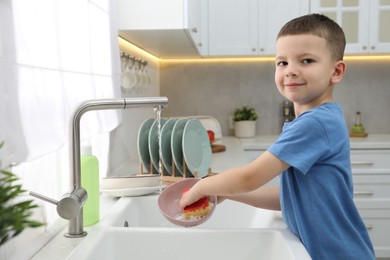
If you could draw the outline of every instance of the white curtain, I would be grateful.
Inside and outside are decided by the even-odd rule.
[[[71,111],[80,102],[87,99],[116,97],[120,96],[119,80],[120,76],[120,61],[117,37],[115,5],[116,1],[101,0],[0,0],[0,141],[5,141],[5,146],[0,152],[3,163],[30,161],[57,150],[68,142],[68,122]],[[116,127],[119,120],[117,111],[102,111],[100,112],[88,112],[83,118],[81,128],[82,140],[99,133],[106,132]]]
[[[5,145],[0,151],[0,164],[4,166],[15,162],[20,164],[12,170],[20,177],[24,189],[35,191],[58,200],[69,188],[68,137],[70,114],[79,102],[89,99],[120,97],[120,59],[117,34],[116,17],[116,0],[0,0],[0,142],[5,140]],[[109,131],[115,128],[120,120],[118,111],[108,110],[96,112],[92,111],[85,114],[81,121],[81,139],[89,141],[95,154],[99,158],[101,174],[106,169],[109,144]],[[43,245],[31,246],[40,241],[33,238],[39,234],[23,233],[5,247],[0,248],[0,259],[2,249],[10,253],[25,251],[27,243],[30,248],[39,248]],[[36,204],[42,205],[34,214],[36,220],[46,222],[48,227],[58,218],[54,205],[36,200]],[[33,232],[43,232],[39,228]]]

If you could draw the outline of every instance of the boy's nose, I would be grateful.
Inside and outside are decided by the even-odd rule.
[[[289,77],[297,76],[298,75],[298,71],[292,66],[291,67],[289,66],[286,71],[285,75]]]

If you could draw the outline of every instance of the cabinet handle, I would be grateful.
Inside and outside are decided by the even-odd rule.
[[[371,46],[371,49],[374,50],[375,50],[375,46]]]
[[[364,226],[367,228],[365,229],[369,230],[373,229],[373,226],[369,224],[368,224]]]
[[[370,196],[374,195],[374,192],[370,191],[358,191],[353,193],[355,194],[353,195],[360,196]]]
[[[198,30],[196,27],[192,28],[191,32],[192,31],[194,33],[198,33]]]
[[[372,165],[375,163],[371,161],[353,161],[352,160],[351,165]]]

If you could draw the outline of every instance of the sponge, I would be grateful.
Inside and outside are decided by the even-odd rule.
[[[207,215],[210,211],[210,206],[209,201],[207,197],[203,197],[197,201],[187,206],[183,209],[183,216],[187,219],[194,219],[201,218]],[[185,194],[190,189],[182,190],[182,194]]]

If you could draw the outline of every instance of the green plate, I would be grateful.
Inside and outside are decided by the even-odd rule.
[[[172,167],[172,161],[173,159],[171,145],[171,140],[172,136],[173,128],[177,120],[175,119],[169,119],[164,125],[162,129],[161,137],[162,149],[162,155],[165,175],[172,175],[173,168]],[[176,176],[180,176],[180,174],[179,170],[176,166],[176,163],[175,165],[175,174]]]
[[[137,140],[137,148],[140,159],[143,165],[145,170],[150,173],[150,163],[149,144],[148,146],[149,139],[149,135],[150,129],[155,120],[154,118],[149,118],[143,122],[140,128],[139,128]],[[153,170],[152,174],[157,173],[159,173],[154,170]]]
[[[199,178],[202,178],[208,175],[208,170],[210,167],[212,159],[212,154],[211,147],[207,132],[198,119],[192,119],[186,123],[183,133],[182,144],[183,156],[190,171],[193,175],[197,172]]]
[[[150,157],[153,163],[154,167],[157,172],[159,172],[159,163],[160,159],[159,152],[158,133],[158,122],[159,121],[155,120],[152,125],[149,132],[149,142],[148,140],[149,151]],[[160,122],[161,126],[161,130],[167,119],[161,119]]]
[[[171,139],[171,147],[173,159],[175,163],[180,175],[183,176],[183,168],[184,164],[183,159],[182,139],[185,126],[188,121],[188,119],[181,119],[177,120],[173,128]],[[187,175],[186,177],[192,177],[192,175],[187,167],[186,169]]]

